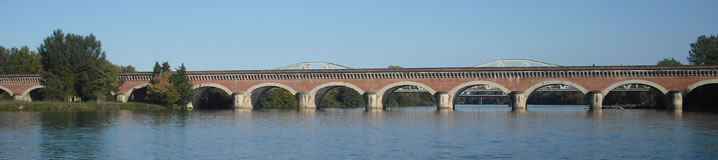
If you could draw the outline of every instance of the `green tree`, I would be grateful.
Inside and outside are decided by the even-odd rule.
[[[689,62],[694,65],[718,65],[718,36],[713,35],[708,37],[704,35],[698,37],[696,42],[690,44],[691,48],[688,59]]]
[[[357,92],[350,88],[346,87],[338,87],[328,91],[322,98],[320,103],[321,107],[332,107],[347,108],[364,107],[365,103],[363,100],[363,96]]]
[[[162,71],[162,69],[158,62],[156,61],[154,66],[153,69],[152,77],[159,75]]]
[[[130,65],[129,65],[125,67],[124,68],[122,72],[127,73],[136,72],[136,70],[134,66]]]
[[[1,46],[0,47],[0,65],[0,74],[17,74],[40,73],[43,71],[41,61],[41,55],[36,52],[32,51],[26,46],[19,48],[14,48],[7,49]]]
[[[157,104],[160,104],[165,106],[169,106],[178,102],[180,98],[179,94],[173,85],[170,83],[169,78],[172,74],[168,72],[163,72],[156,76],[151,80],[157,83],[151,83],[148,85],[147,96],[149,100]]]
[[[179,94],[180,98],[177,103],[178,105],[182,105],[183,106],[192,101],[192,97],[194,96],[194,91],[193,91],[191,83],[186,73],[186,68],[183,63],[177,70],[176,74],[173,75],[169,78],[171,78],[171,82],[174,86]]]
[[[115,71],[111,65],[107,65],[106,54],[101,48],[101,43],[91,34],[87,36],[78,35],[69,33],[65,34],[58,28],[53,34],[46,38],[38,49],[41,55],[42,67],[44,71],[42,75],[44,80],[41,83],[46,86],[45,98],[59,100],[69,100],[73,97],[78,97],[84,100],[95,100],[102,95],[109,95],[112,91],[117,90],[118,82]]]
[[[294,97],[290,92],[285,89],[274,87],[276,88],[271,88],[264,92],[262,97],[260,97],[259,102],[260,108],[295,108],[297,107],[297,103],[295,98]]]
[[[171,72],[171,68],[168,62],[164,62],[162,65],[161,70],[161,72]]]
[[[391,69],[399,69],[404,68],[398,65],[390,65],[386,68]]]
[[[681,62],[673,58],[667,59],[669,58],[664,58],[664,59],[658,62],[657,65],[660,66],[677,66],[682,65]]]

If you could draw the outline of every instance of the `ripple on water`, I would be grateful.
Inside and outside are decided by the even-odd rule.
[[[448,112],[436,111],[434,107],[400,107],[381,112],[366,112],[362,109],[325,108],[319,111],[275,110],[245,111],[223,110],[179,112],[112,111],[102,112],[0,112],[0,159],[46,159],[57,158],[80,159],[349,159],[586,159],[714,159],[718,154],[714,151],[718,144],[718,116],[714,114],[685,112],[678,114],[670,112],[651,110],[605,110],[601,112],[590,112],[583,106],[541,106],[529,105],[526,112],[512,112],[506,105],[458,105],[454,111]]]

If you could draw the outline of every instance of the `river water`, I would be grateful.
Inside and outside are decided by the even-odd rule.
[[[0,159],[50,159],[59,158],[82,159],[430,159],[667,159],[717,159],[718,151],[718,115],[709,113],[678,113],[656,110],[605,110],[601,112],[589,112],[586,106],[545,106],[529,105],[526,112],[512,112],[506,105],[459,105],[455,111],[436,111],[434,107],[417,107],[391,108],[382,112],[366,112],[361,109],[329,109],[318,111],[274,110],[251,111],[241,110],[197,110],[185,112],[116,111],[84,112],[0,112]]]

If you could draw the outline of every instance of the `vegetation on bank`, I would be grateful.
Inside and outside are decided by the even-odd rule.
[[[168,110],[172,110],[183,109],[178,107],[167,107],[158,105],[143,103],[127,102],[129,103],[111,102],[102,103],[90,102],[28,102],[6,101],[0,101],[0,111],[22,111],[43,112],[74,111],[86,111],[109,110],[144,110],[151,111]]]

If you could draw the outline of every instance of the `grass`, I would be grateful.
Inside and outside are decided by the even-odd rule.
[[[74,111],[85,111],[108,110],[146,110],[150,111],[169,110],[178,110],[183,108],[181,107],[167,107],[153,104],[130,102],[125,103],[115,102],[106,102],[103,104],[98,104],[95,102],[28,102],[6,101],[0,101],[0,111],[19,111],[42,112],[51,112]]]

